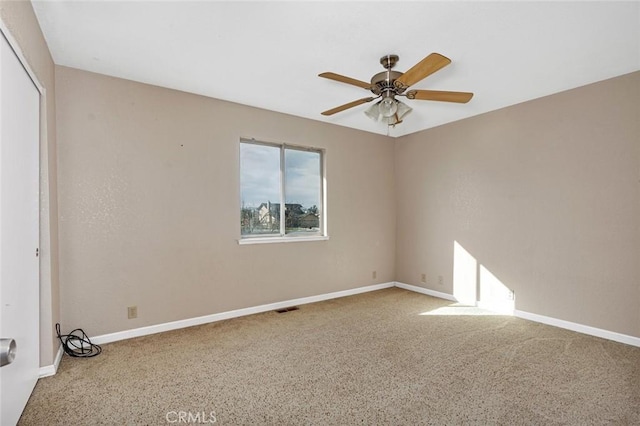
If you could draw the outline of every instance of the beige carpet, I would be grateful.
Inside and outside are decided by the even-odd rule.
[[[103,355],[90,359],[63,358],[57,375],[39,381],[19,425],[168,424],[198,424],[250,425],[259,424],[309,425],[386,424],[503,424],[507,425],[600,424],[640,425],[640,348],[629,346],[511,317],[473,314],[483,312],[467,308],[447,307],[451,302],[395,288],[303,306],[299,310],[281,314],[272,312],[104,345]]]

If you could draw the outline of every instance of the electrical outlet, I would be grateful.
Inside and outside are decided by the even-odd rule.
[[[131,306],[127,308],[128,310],[128,319],[133,319],[137,318],[137,306]]]
[[[372,279],[376,279],[377,277],[377,271],[373,270],[375,271],[372,271]]]
[[[443,277],[444,276],[440,275],[438,277],[438,284],[442,286],[444,283]]]
[[[423,273],[421,275],[421,281],[422,283],[426,283],[426,275],[427,274]]]

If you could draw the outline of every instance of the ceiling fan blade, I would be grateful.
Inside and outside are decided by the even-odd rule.
[[[405,93],[408,99],[439,101],[462,103],[467,103],[473,97],[473,93],[467,92],[439,91],[431,90],[412,90]]]
[[[372,84],[344,76],[330,72],[325,72],[318,75],[320,77],[326,78],[340,82],[357,86],[366,89],[370,89]]]
[[[322,115],[328,116],[345,110],[371,101],[376,98],[372,97],[367,97],[369,98],[364,98],[354,101],[348,103],[334,108],[326,111],[322,112]]]
[[[399,88],[405,89],[425,78],[451,63],[451,60],[437,53],[432,53],[415,65],[401,76],[395,80],[394,85]]]

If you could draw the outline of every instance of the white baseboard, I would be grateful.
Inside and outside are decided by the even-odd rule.
[[[568,321],[518,310],[515,310],[511,313],[504,312],[507,314],[511,314],[516,317],[557,327],[581,333],[614,341],[634,346],[640,347],[640,338],[602,329]],[[396,282],[396,287],[439,298],[456,302],[457,301],[453,295],[439,292],[412,285]]]
[[[436,291],[417,286],[412,285],[399,282],[395,282],[396,287],[427,295],[455,302],[459,302],[453,295],[446,293]]]
[[[42,378],[55,375],[61,361],[64,351],[62,345],[60,345],[57,352],[56,356],[52,365],[44,366],[45,367],[40,367],[39,372],[39,378]]]
[[[284,301],[193,318],[165,323],[97,336],[92,339],[93,343],[102,344],[174,330],[248,315],[270,311],[296,305],[300,305],[364,293],[392,287],[396,287],[434,297],[456,302],[458,301],[453,295],[399,282],[389,282],[341,291]],[[514,316],[524,319],[570,330],[635,346],[640,347],[640,338],[554,318],[522,311],[514,310]],[[55,375],[64,352],[60,345],[53,364],[39,369],[39,378]]]
[[[392,287],[396,287],[415,292],[451,301],[457,302],[456,298],[450,294],[399,282],[389,282],[364,287],[278,302],[214,314],[117,332],[94,337],[92,341],[97,344],[103,344],[173,330],[249,315],[270,311],[291,306],[311,303],[353,295]],[[635,346],[640,347],[640,338],[557,319],[527,312],[515,310],[513,314],[517,317],[558,327]],[[54,374],[62,354],[61,346],[55,367],[49,366],[41,368],[41,377]]]
[[[97,336],[91,339],[93,343],[102,344],[174,330],[238,317],[260,313],[297,305],[306,304],[353,295],[393,287],[397,284],[393,282],[379,284],[373,285],[319,295],[295,299],[225,312],[149,326],[118,332]]]
[[[536,322],[554,326],[589,335],[599,337],[610,340],[638,347],[640,347],[640,338],[602,329],[568,321],[518,310],[514,310],[514,315],[520,318]]]

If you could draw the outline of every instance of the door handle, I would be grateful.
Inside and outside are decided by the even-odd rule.
[[[14,361],[16,354],[16,343],[14,339],[2,338],[0,341],[0,368],[11,363]]]

